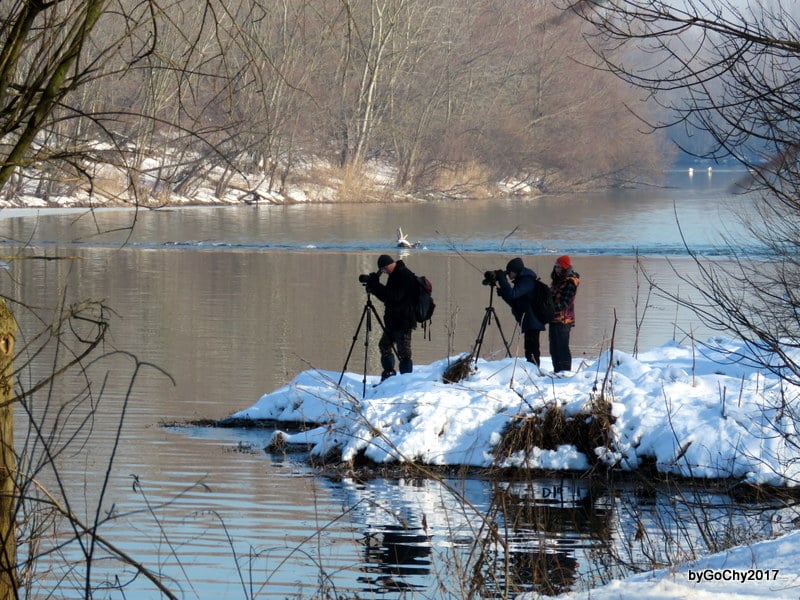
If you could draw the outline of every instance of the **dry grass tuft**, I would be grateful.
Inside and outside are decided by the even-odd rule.
[[[492,179],[490,170],[485,166],[473,161],[465,164],[460,164],[456,167],[451,169],[442,168],[438,170],[431,183],[435,189],[442,190],[445,195],[457,198],[486,197],[493,195],[494,187],[490,182]]]
[[[338,182],[337,193],[337,197],[341,200],[351,202],[373,202],[382,199],[382,194],[374,183],[366,175],[363,169],[358,166],[348,165],[338,170],[338,176],[334,179]]]
[[[531,414],[512,420],[503,433],[501,440],[493,452],[499,461],[521,452],[528,456],[534,448],[554,450],[563,445],[572,445],[586,455],[590,464],[597,464],[596,447],[610,447],[613,441],[611,427],[614,421],[610,411],[612,405],[601,398],[593,402],[589,411],[567,417],[558,405],[551,403]]]
[[[462,356],[447,367],[443,373],[442,379],[445,384],[452,383],[457,383],[467,378],[474,372],[473,357],[471,353]]]
[[[391,201],[392,193],[389,187],[374,173],[369,165],[362,165],[352,164],[341,166],[325,163],[320,163],[310,167],[304,178],[296,178],[295,185],[305,188],[313,182],[325,182],[324,186],[329,190],[326,196],[328,201],[332,202],[353,203],[370,203]]]
[[[272,452],[282,452],[286,450],[288,446],[287,440],[285,436],[282,432],[276,432],[272,437],[265,448],[265,451]]]

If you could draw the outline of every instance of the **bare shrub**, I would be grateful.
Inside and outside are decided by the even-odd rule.
[[[567,416],[559,405],[551,402],[530,414],[513,419],[503,431],[501,440],[494,450],[496,461],[500,462],[516,454],[530,455],[534,448],[554,450],[563,445],[573,445],[586,456],[591,464],[598,465],[596,449],[600,447],[610,448],[614,436],[611,431],[614,421],[611,411],[611,404],[601,397],[591,403],[588,411]]]

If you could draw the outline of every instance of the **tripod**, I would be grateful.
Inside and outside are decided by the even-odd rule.
[[[477,362],[483,342],[485,333],[488,326],[491,321],[493,315],[495,320],[506,350],[508,358],[512,356],[509,345],[504,334],[495,310],[493,306],[493,301],[495,286],[491,284],[490,289],[490,296],[489,305],[486,307],[485,312],[476,342],[471,355],[473,360]]]
[[[366,322],[364,345],[364,362],[362,398],[365,396],[366,390],[367,368],[369,350],[369,334],[372,329],[372,317],[374,316],[383,331],[385,331],[384,325],[380,317],[371,300],[371,293],[367,291],[367,298],[357,327],[352,339],[352,342],[339,378],[337,385],[341,385],[342,380],[362,326]]]

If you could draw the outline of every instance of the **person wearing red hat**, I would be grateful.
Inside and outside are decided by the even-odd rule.
[[[570,333],[575,324],[575,299],[580,280],[580,275],[574,271],[569,255],[564,255],[557,258],[551,276],[551,289],[555,306],[555,319],[548,325],[550,354],[553,364],[554,372],[571,371],[572,358],[569,343]]]

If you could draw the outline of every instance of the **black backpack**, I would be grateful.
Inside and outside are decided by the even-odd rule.
[[[423,324],[423,330],[427,330],[427,324],[431,321],[436,305],[432,297],[432,284],[428,278],[424,276],[416,276],[419,287],[419,295],[418,300],[414,308],[415,317],[417,322]]]
[[[553,296],[549,286],[537,278],[534,284],[534,290],[532,306],[534,314],[543,324],[547,324],[553,321],[555,317],[555,309]]]

